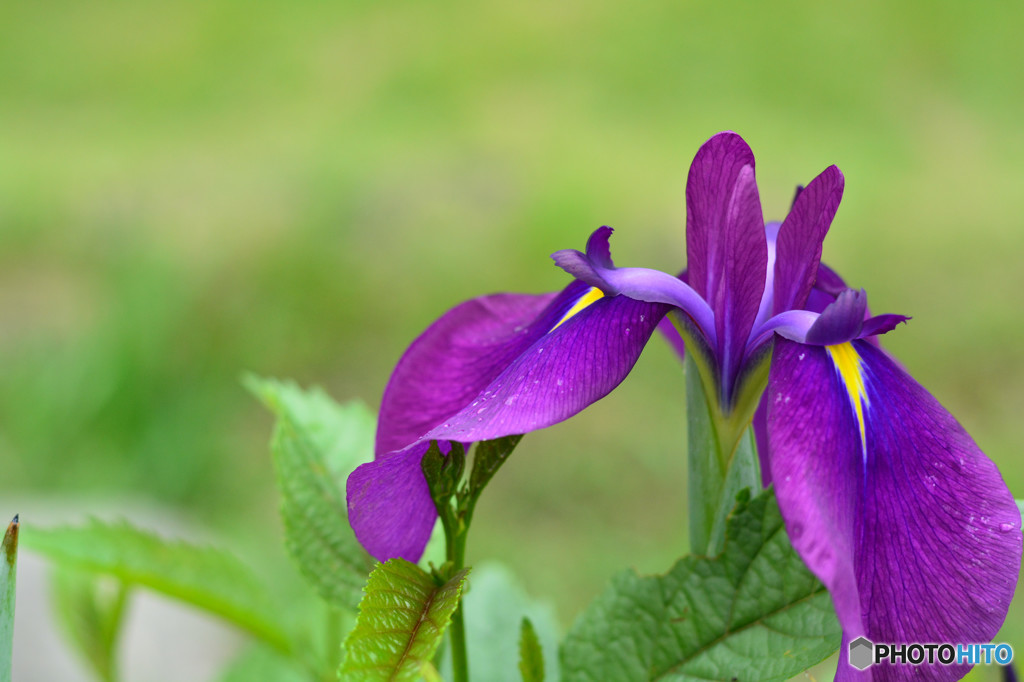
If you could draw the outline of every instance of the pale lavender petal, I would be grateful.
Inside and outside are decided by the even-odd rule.
[[[551,254],[557,265],[578,279],[600,289],[610,295],[623,295],[636,300],[652,303],[662,303],[679,308],[689,316],[713,349],[716,339],[714,318],[710,306],[681,278],[660,271],[644,268],[616,268],[601,263],[611,263],[608,240],[613,231],[606,226],[595,231],[588,240],[587,255],[575,250],[563,250]]]
[[[827,349],[776,339],[767,394],[772,476],[781,510],[794,548],[830,591],[847,641],[862,634],[875,642],[990,642],[1003,622],[1016,585],[1021,555],[1020,513],[997,469],[950,414],[880,349],[860,339],[850,344],[857,357],[843,366],[858,367],[864,390],[849,390]],[[936,680],[956,680],[966,672],[966,666],[876,666],[861,674],[849,667],[842,648],[838,679],[902,680],[925,674]]]
[[[497,294],[467,301],[448,311],[411,344],[397,365],[384,392],[379,418],[375,453],[379,455],[404,448],[463,408],[520,354],[548,332],[590,287],[581,282],[574,282],[560,293],[539,295]]]
[[[791,210],[782,225],[778,236],[774,283],[774,314],[796,308],[803,308],[817,276],[823,241],[837,210],[843,193],[844,177],[836,166],[831,166],[820,174],[802,191],[798,193]]]
[[[757,334],[758,330],[773,314],[774,300],[774,286],[776,251],[777,237],[782,224],[778,222],[770,222],[765,225],[766,244],[767,248],[766,277],[764,288],[756,317],[751,332],[751,343]]]
[[[747,343],[759,308],[766,279],[767,248],[764,222],[754,175],[754,159],[747,144],[735,133],[722,133],[713,137],[700,148],[690,170],[687,186],[687,252],[690,281],[694,290],[710,303],[716,323],[717,353],[722,375],[723,401],[729,402],[733,383],[744,360]]]
[[[418,562],[433,530],[437,515],[420,463],[430,443],[418,443],[404,450],[379,457],[372,462],[361,465],[348,477],[346,489],[349,521],[358,540],[369,553],[381,562],[397,556],[412,562]]]

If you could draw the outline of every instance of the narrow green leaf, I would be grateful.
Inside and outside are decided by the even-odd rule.
[[[472,585],[462,599],[469,664],[472,679],[490,682],[520,682],[521,677],[519,669],[521,628],[524,617],[530,620],[543,651],[556,652],[563,633],[554,610],[550,604],[531,598],[507,567],[494,562],[484,562],[473,567]],[[547,655],[544,659],[547,680],[559,680],[558,656]],[[445,679],[452,679],[450,655],[445,657],[439,669]]]
[[[32,529],[22,535],[25,546],[63,565],[115,576],[127,584],[143,586],[193,605],[220,616],[284,652],[292,651],[292,638],[282,623],[285,608],[271,600],[269,591],[243,563],[233,556],[216,548],[168,540],[124,523],[111,524],[94,521],[81,528]]]
[[[88,662],[101,680],[116,680],[116,646],[123,614],[127,603],[128,587],[118,579],[58,565],[53,572],[53,599],[55,608],[70,640]]]
[[[297,665],[295,661],[284,657],[268,647],[261,645],[256,645],[248,648],[231,662],[218,678],[218,682],[310,682],[310,674],[302,668]]]
[[[480,494],[500,467],[507,459],[522,439],[523,435],[513,435],[492,440],[479,442],[475,448],[472,468],[469,481],[469,494],[472,499],[478,498]]]
[[[356,626],[345,641],[346,659],[339,671],[339,681],[344,682],[366,682],[415,680],[422,672],[424,664],[430,661],[457,606],[469,569],[463,569],[440,587],[431,576],[415,565],[401,559],[392,559],[375,567],[367,583]]]
[[[0,682],[11,682],[15,604],[17,555],[19,540],[19,519],[16,515],[7,528],[2,541],[0,561]]]
[[[681,560],[664,576],[640,577],[630,570],[617,576],[609,589],[587,608],[574,625],[561,650],[563,679],[568,682],[615,679],[624,682],[659,680],[685,681],[786,680],[825,658],[838,649],[841,633],[827,590],[811,575],[789,543],[772,489],[752,499],[743,494],[729,521],[724,552],[715,559],[690,555]]]
[[[519,669],[521,673],[523,682],[544,682],[545,676],[544,659],[540,643],[531,623],[528,618],[523,618],[521,626]]]
[[[286,545],[304,576],[328,603],[354,612],[362,595],[362,588],[374,563],[356,539],[348,523],[345,482],[349,474],[360,464],[372,458],[375,427],[375,417],[360,402],[339,405],[319,389],[304,391],[291,383],[249,378],[246,383],[278,417],[271,446],[281,498],[281,511],[286,534]]]

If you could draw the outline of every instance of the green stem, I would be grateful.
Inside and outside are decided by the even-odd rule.
[[[469,682],[462,600],[459,604],[452,616],[450,630],[452,657],[453,682]],[[468,519],[464,518],[456,521],[457,529],[451,527],[452,524],[443,521],[446,537],[446,560],[451,563],[453,575],[464,567],[465,547],[468,531]]]

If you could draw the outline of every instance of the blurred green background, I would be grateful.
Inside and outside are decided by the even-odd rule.
[[[581,248],[594,227],[613,225],[616,262],[675,271],[685,264],[685,177],[696,147],[717,130],[736,129],[754,148],[765,216],[782,218],[796,186],[835,162],[847,176],[846,195],[825,246],[825,258],[854,285],[867,288],[873,309],[915,317],[884,342],[963,423],[1023,498],[1024,327],[1020,297],[1024,284],[1022,77],[1024,5],[1009,2],[817,3],[382,2],[66,2],[6,4],[0,33],[0,499],[140,498],[156,501],[240,544],[275,541],[280,532],[268,449],[271,418],[239,382],[245,371],[323,385],[336,398],[378,402],[391,368],[409,342],[439,314],[462,299],[499,290],[538,292],[560,289],[567,279],[547,258],[557,248]],[[528,437],[480,504],[469,559],[498,558],[516,568],[531,593],[554,601],[565,625],[619,568],[660,571],[685,550],[682,368],[663,344],[653,343],[621,390],[567,423]],[[1024,648],[1024,604],[1018,599],[1001,638]]]

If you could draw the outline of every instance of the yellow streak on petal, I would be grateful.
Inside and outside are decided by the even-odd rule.
[[[866,392],[861,359],[850,342],[825,347],[846,388],[851,405],[855,411],[858,423],[863,456],[865,460],[867,456],[866,443],[866,429],[864,415],[865,408],[869,406],[869,399]]]
[[[550,331],[553,331],[572,317],[604,296],[603,291],[596,287],[592,287],[583,295],[577,301],[566,313],[556,325],[554,325]]]

